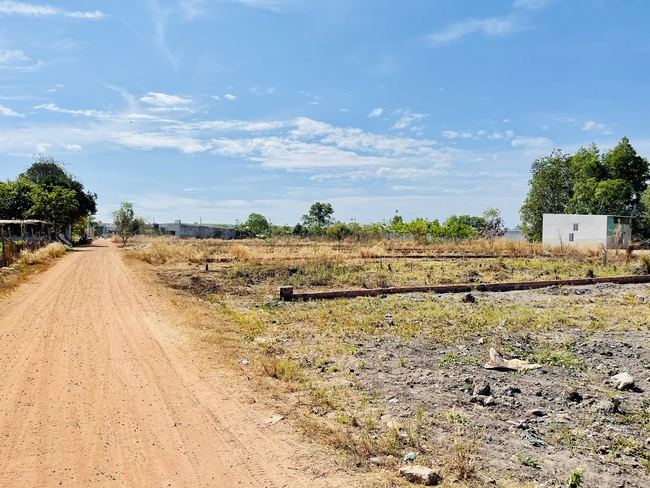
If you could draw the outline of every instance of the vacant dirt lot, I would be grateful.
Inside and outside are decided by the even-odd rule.
[[[198,318],[193,336],[206,357],[246,357],[251,363],[242,368],[257,387],[257,399],[267,397],[293,423],[323,443],[347,455],[348,464],[365,486],[409,486],[395,474],[400,466],[416,463],[440,470],[446,486],[577,486],[640,487],[650,485],[650,286],[598,284],[501,293],[473,293],[473,299],[457,294],[415,293],[380,297],[285,303],[277,300],[277,287],[285,284],[313,290],[467,282],[471,283],[635,274],[643,273],[648,264],[644,256],[610,255],[607,263],[602,255],[575,255],[560,259],[531,257],[440,260],[436,256],[412,259],[406,256],[365,258],[349,249],[344,256],[317,244],[287,258],[280,246],[187,243],[138,246],[132,253],[154,264],[151,269],[163,283],[199,300],[205,318]],[[485,370],[491,346],[499,349],[504,356],[539,363],[541,368],[523,372]],[[627,372],[634,378],[634,384],[619,390],[612,376]],[[232,339],[227,345],[220,342],[225,333]]]
[[[177,313],[165,291],[152,290],[126,266],[113,245],[99,243],[67,255],[51,269],[35,276],[1,301],[0,344],[0,485],[8,487],[101,486],[147,487],[318,486],[350,486],[335,474],[335,466],[314,447],[299,441],[284,422],[278,422],[275,413],[247,401],[246,386],[235,383],[232,376],[217,367],[201,372],[184,336],[178,332],[184,318]]]

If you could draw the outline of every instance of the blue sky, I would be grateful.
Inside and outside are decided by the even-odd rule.
[[[137,213],[147,220],[228,223],[245,220],[251,212],[261,213],[275,224],[296,224],[315,201],[332,203],[335,218],[343,221],[376,222],[391,218],[397,209],[404,218],[446,219],[451,214],[481,215],[487,207],[499,208],[509,228],[519,223],[519,210],[527,194],[531,162],[558,147],[568,153],[594,142],[602,149],[611,149],[626,135],[641,156],[650,157],[649,109],[650,93],[650,2],[643,0],[141,0],[26,2],[0,0],[0,179],[14,179],[40,153],[68,163],[67,169],[99,196],[97,219],[108,222],[121,201],[133,202]]]

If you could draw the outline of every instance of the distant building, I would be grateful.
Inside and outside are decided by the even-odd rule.
[[[513,229],[507,229],[502,237],[506,240],[513,241],[521,241],[525,240],[525,237],[522,230],[518,227],[517,227]]]
[[[192,237],[197,238],[209,238],[234,239],[236,234],[236,229],[233,227],[205,224],[183,224],[181,220],[177,220],[173,223],[159,224],[158,225],[162,232],[181,238],[188,238]]]
[[[631,227],[632,217],[628,216],[600,215],[556,214],[543,214],[543,220],[542,241],[543,247],[559,247],[563,246],[592,247],[611,249],[619,249],[628,247],[631,242],[632,231]]]

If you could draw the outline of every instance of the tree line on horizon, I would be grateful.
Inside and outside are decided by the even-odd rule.
[[[574,154],[565,153],[558,149],[532,163],[528,194],[520,210],[521,228],[526,238],[532,241],[542,241],[542,218],[544,213],[571,214],[599,214],[635,217],[634,236],[638,240],[650,234],[650,167],[647,159],[638,155],[626,136],[614,148],[602,153],[595,144],[581,148]],[[453,214],[442,222],[421,217],[406,222],[397,210],[390,219],[378,223],[360,224],[354,220],[347,223],[334,219],[334,209],[330,203],[315,202],[296,225],[273,226],[261,213],[251,213],[246,221],[236,225],[237,238],[284,236],[323,237],[341,241],[348,238],[367,239],[391,236],[402,237],[409,236],[422,243],[434,240],[484,238],[493,239],[504,234],[506,230],[499,209],[487,208],[482,216],[459,215]],[[68,224],[78,228],[80,234],[89,224],[98,225],[92,218],[96,211],[97,194],[85,190],[82,183],[64,169],[63,164],[50,157],[36,156],[34,163],[14,180],[0,181],[0,219],[36,219],[50,222],[56,232],[61,232]],[[114,223],[119,223],[122,228],[126,225],[131,233],[147,227],[142,218],[136,216],[131,203],[123,201],[118,212],[113,212]]]
[[[499,210],[491,208],[486,209],[482,216],[452,215],[442,222],[419,217],[406,222],[398,211],[388,221],[366,224],[360,224],[354,220],[347,223],[333,219],[334,209],[330,203],[315,202],[296,225],[275,226],[270,223],[266,217],[258,213],[251,213],[246,221],[236,226],[237,237],[241,238],[278,236],[323,237],[341,241],[348,238],[369,239],[390,236],[402,237],[409,236],[421,243],[433,240],[450,239],[468,239],[481,237],[492,239],[503,235],[506,229]]]

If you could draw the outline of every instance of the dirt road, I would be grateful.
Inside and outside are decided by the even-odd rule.
[[[316,477],[305,466],[305,449],[294,437],[275,431],[265,415],[239,402],[232,384],[220,389],[200,378],[178,346],[161,301],[123,263],[115,246],[96,244],[65,256],[58,264],[0,302],[0,487],[106,486],[133,487],[224,487],[247,486],[263,487],[344,486],[339,482]]]

